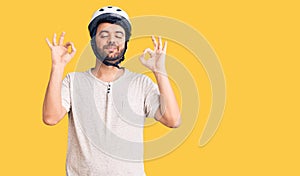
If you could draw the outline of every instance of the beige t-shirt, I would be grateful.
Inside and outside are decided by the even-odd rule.
[[[123,75],[113,82],[104,82],[100,80],[91,73],[91,69],[85,72],[77,72],[69,73],[63,81],[62,88],[62,104],[69,114],[68,147],[66,165],[66,172],[68,176],[144,176],[143,149],[143,129],[145,117],[153,117],[159,106],[159,93],[157,85],[148,77],[144,75],[131,72],[125,68]]]

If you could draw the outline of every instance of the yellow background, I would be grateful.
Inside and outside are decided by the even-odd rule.
[[[92,14],[97,8],[109,4],[119,6],[127,11],[131,17],[146,15],[157,15],[168,16],[182,21],[193,27],[204,35],[218,54],[226,76],[227,100],[223,120],[213,139],[203,148],[198,147],[199,138],[204,126],[210,107],[210,97],[209,82],[206,74],[203,70],[199,70],[199,78],[197,82],[201,99],[201,109],[197,123],[190,136],[175,151],[161,158],[145,162],[145,170],[149,176],[166,175],[203,175],[207,176],[224,175],[233,175],[237,176],[246,175],[300,175],[300,147],[299,136],[300,132],[299,107],[300,93],[299,78],[300,54],[299,50],[300,32],[299,22],[300,12],[300,5],[296,0],[274,1],[261,1],[257,0],[247,1],[229,0],[225,1],[217,0],[208,1],[196,0],[174,1],[150,0],[74,1],[69,0],[61,1],[56,0],[48,1],[29,0],[25,1],[1,1],[1,62],[0,66],[1,86],[0,95],[1,99],[0,132],[1,137],[0,164],[0,175],[10,175],[53,176],[65,174],[65,156],[67,144],[67,117],[57,126],[51,127],[45,126],[42,122],[41,118],[43,98],[48,80],[51,66],[50,53],[45,41],[46,36],[51,38],[54,32],[67,31],[66,39],[74,42],[78,50],[76,56],[66,67],[65,73],[74,71],[77,59],[89,40],[87,25]],[[171,44],[167,51],[179,57],[185,57],[185,53]],[[134,47],[132,43],[127,54],[134,54],[149,46],[150,42],[144,46]],[[152,131],[154,136],[158,136],[163,130]],[[190,65],[192,71],[197,67]]]

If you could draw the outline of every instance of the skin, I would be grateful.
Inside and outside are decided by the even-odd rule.
[[[125,38],[125,32],[123,28],[121,26],[113,24],[107,23],[101,23],[97,28],[95,38],[98,49],[98,53],[102,56],[100,57],[106,58],[104,57],[112,58],[116,57],[120,55],[122,50],[124,50]]]
[[[98,25],[95,37],[98,50],[98,53],[103,57],[113,58],[118,56],[124,48],[125,46],[125,32],[123,28],[121,26],[113,24],[107,23],[100,23],[102,24]],[[113,66],[107,66],[97,59],[96,62],[95,68],[92,69],[92,73],[98,78],[106,82],[111,82],[117,79],[124,73],[124,69],[119,69]],[[111,61],[111,63],[117,62],[117,60],[115,61]]]
[[[173,128],[175,128],[179,126],[181,122],[180,111],[175,96],[168,78],[165,66],[165,59],[167,47],[167,42],[165,42],[163,46],[161,37],[159,37],[157,41],[153,35],[152,38],[154,49],[146,48],[140,58],[140,60],[143,65],[151,70],[155,76],[160,93],[160,107],[155,114],[155,118],[164,125]],[[51,51],[52,65],[49,81],[44,100],[43,109],[43,120],[46,125],[56,125],[67,113],[61,103],[61,90],[63,73],[65,67],[75,55],[76,50],[72,42],[63,43],[65,32],[63,32],[59,39],[59,43],[56,42],[56,34],[54,34],[52,44],[47,37],[46,40]],[[124,48],[125,42],[125,31],[121,26],[108,23],[102,23],[97,27],[96,38],[96,42],[98,49],[98,51],[102,57],[108,56],[109,58],[113,58],[119,55]],[[97,59],[95,67],[91,71],[97,78],[106,82],[111,82],[119,78],[124,73],[124,69],[119,69],[113,66],[107,66],[103,64]],[[151,57],[146,60],[145,57],[148,53]],[[68,52],[68,48],[72,48],[70,52]]]

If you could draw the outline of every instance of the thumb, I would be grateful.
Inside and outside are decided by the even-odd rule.
[[[144,65],[146,64],[145,55],[147,53],[143,53],[139,58],[140,62]]]

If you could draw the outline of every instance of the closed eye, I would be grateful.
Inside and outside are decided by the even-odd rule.
[[[104,30],[102,30],[99,34],[101,38],[105,38],[109,36],[108,31]]]
[[[115,37],[119,39],[122,39],[124,37],[124,33],[121,31],[116,31],[115,33]]]

